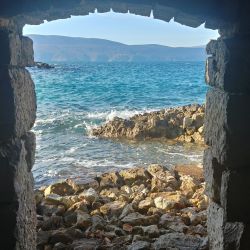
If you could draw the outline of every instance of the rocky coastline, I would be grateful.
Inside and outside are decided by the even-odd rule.
[[[77,179],[70,179],[41,188],[35,191],[37,214],[37,249],[55,250],[60,249],[88,250],[97,249],[126,249],[130,250],[151,249],[181,249],[189,250],[198,249],[203,250],[208,249],[206,222],[206,212],[208,200],[204,192],[204,181],[202,168],[197,166],[177,166],[170,171],[156,163],[145,168],[140,167],[103,174],[95,179],[87,180],[81,178]]]
[[[204,144],[203,131],[204,125],[205,105],[193,104],[191,105],[171,108],[153,112],[136,115],[128,119],[124,119],[117,117],[101,126],[92,130],[92,135],[98,137],[109,138],[142,139],[162,138],[182,142],[197,143]]]

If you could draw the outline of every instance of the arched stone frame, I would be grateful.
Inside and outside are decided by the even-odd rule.
[[[0,197],[0,209],[3,220],[1,224],[2,242],[6,249],[35,249],[35,207],[33,199],[33,182],[31,169],[34,162],[35,136],[30,131],[35,121],[36,103],[34,85],[28,72],[24,67],[33,64],[33,56],[32,43],[29,39],[22,36],[22,27],[26,24],[40,24],[44,20],[53,20],[70,17],[70,15],[85,15],[97,8],[99,12],[105,12],[111,10],[123,13],[129,11],[136,14],[149,16],[152,9],[155,18],[169,22],[174,16],[175,21],[192,27],[196,27],[205,22],[205,27],[220,30],[221,37],[216,41],[212,41],[207,45],[208,58],[206,68],[206,81],[212,87],[208,90],[206,105],[205,139],[208,146],[204,158],[204,166],[207,185],[207,192],[211,201],[208,211],[208,229],[210,244],[210,249],[250,249],[249,231],[250,181],[249,183],[250,172],[248,168],[250,158],[248,142],[250,137],[248,126],[250,120],[249,105],[249,63],[250,41],[248,19],[250,4],[245,1],[234,0],[230,1],[166,0],[119,0],[39,0],[35,2],[30,0],[5,0],[1,3],[0,14],[0,151],[0,189],[3,193]]]

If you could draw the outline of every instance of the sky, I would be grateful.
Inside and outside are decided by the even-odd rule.
[[[97,38],[101,38],[128,44],[157,44],[175,47],[188,47],[204,45],[208,43],[211,39],[215,39],[219,36],[217,31],[205,29],[203,24],[197,28],[188,27],[177,23],[172,20],[168,23],[160,20],[155,19],[152,17],[144,17],[128,13],[126,14],[115,13],[111,11],[107,13],[91,13],[87,16],[73,16],[67,19],[62,19],[50,22],[45,21],[44,24],[38,25],[26,25],[23,31],[25,35],[31,34],[50,35],[60,35],[74,37]]]

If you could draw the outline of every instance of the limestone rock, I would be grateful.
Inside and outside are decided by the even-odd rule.
[[[123,177],[124,180],[127,185],[137,185],[143,183],[149,179],[149,175],[147,171],[143,168],[131,168],[133,169],[124,170],[120,171],[120,176]]]
[[[88,213],[80,211],[77,211],[77,221],[76,225],[81,228],[85,229],[92,225],[92,218]]]
[[[66,182],[62,182],[60,183],[56,183],[51,185],[45,189],[44,194],[46,196],[52,194],[56,194],[62,196],[66,195],[70,195],[74,193],[74,191],[72,187]]]
[[[175,249],[184,250],[190,250],[199,249],[202,243],[202,239],[181,233],[170,233],[163,235],[158,238],[153,245],[153,248],[156,250],[167,249],[171,249],[171,248]]]
[[[148,250],[150,249],[150,245],[151,245],[149,242],[145,241],[137,241],[135,242],[127,248],[129,249],[127,250]]]
[[[185,197],[179,193],[175,192],[164,192],[162,193],[158,193],[156,194],[156,198],[154,198],[154,201],[156,208],[164,209],[168,210],[176,208],[180,209],[185,207],[187,205],[187,201]]]
[[[84,190],[91,188],[95,189],[95,190],[99,188],[99,184],[96,180],[88,178],[89,179],[83,178],[77,178],[73,179],[67,179],[66,181],[73,189],[76,193],[78,193]]]
[[[90,189],[86,190],[79,194],[79,198],[85,199],[87,202],[92,203],[98,198],[98,194],[97,193],[93,188],[88,188]]]
[[[107,203],[100,207],[100,212],[104,215],[109,215],[120,216],[122,212],[124,207],[126,204],[126,202],[116,201],[112,201],[114,202]]]
[[[119,173],[113,172],[109,173],[105,173],[103,174],[98,178],[100,183],[100,187],[103,188],[108,188],[119,187],[123,185],[123,181]]]
[[[159,219],[158,215],[145,216],[137,212],[133,212],[135,213],[131,213],[124,217],[121,221],[124,223],[126,223],[137,226],[138,225],[144,226],[148,225],[157,224]]]
[[[203,137],[195,134],[196,132],[200,135],[202,134],[197,131],[203,125],[204,121],[204,115],[205,109],[204,105],[189,105],[187,106],[179,107],[147,113],[140,115],[136,115],[128,119],[123,119],[116,117],[111,121],[100,127],[92,130],[92,135],[97,136],[112,138],[144,139],[151,138],[165,138],[173,140],[182,141],[194,141],[199,143],[203,143]]]

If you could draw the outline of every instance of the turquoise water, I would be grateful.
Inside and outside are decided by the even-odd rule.
[[[169,62],[165,63],[97,63],[71,64],[57,64],[55,68],[50,70],[45,70],[34,68],[29,69],[36,86],[38,109],[36,122],[33,130],[37,136],[37,146],[36,161],[33,171],[36,184],[43,185],[69,177],[83,176],[90,177],[106,171],[134,166],[142,166],[151,163],[159,163],[169,167],[179,163],[200,163],[202,159],[202,150],[197,147],[184,146],[180,144],[173,145],[158,141],[146,142],[136,142],[116,141],[94,138],[89,135],[90,129],[107,121],[116,116],[126,118],[138,113],[193,103],[204,103],[207,88],[204,82],[204,62]]]

